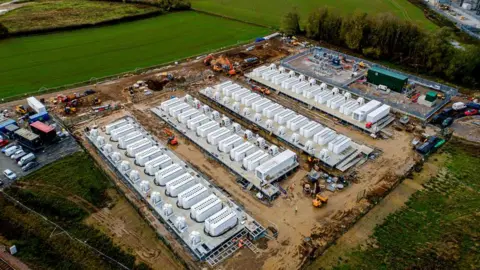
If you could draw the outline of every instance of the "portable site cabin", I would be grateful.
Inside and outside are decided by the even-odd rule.
[[[40,149],[42,145],[42,142],[40,136],[26,129],[22,128],[21,128],[16,131],[14,136],[20,144],[33,151],[36,151]]]
[[[38,121],[36,122],[35,122],[30,125],[32,132],[40,136],[41,140],[45,143],[49,143],[55,140],[57,136],[55,129],[51,126]]]
[[[368,70],[367,77],[367,81],[375,85],[385,85],[390,89],[397,92],[402,92],[403,88],[404,88],[408,81],[408,77],[404,75],[379,67],[373,67]]]

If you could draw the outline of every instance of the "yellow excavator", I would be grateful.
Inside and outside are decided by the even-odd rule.
[[[312,200],[312,205],[317,208],[319,208],[321,207],[328,202],[328,197],[324,197],[317,193],[315,199]]]

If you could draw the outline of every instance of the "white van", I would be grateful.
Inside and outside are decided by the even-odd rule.
[[[22,149],[18,146],[15,145],[5,150],[5,154],[8,158],[9,157],[16,152],[16,151]]]
[[[32,153],[30,153],[24,156],[19,160],[17,164],[20,166],[22,166],[26,164],[31,161],[35,160],[36,158],[34,154]]]

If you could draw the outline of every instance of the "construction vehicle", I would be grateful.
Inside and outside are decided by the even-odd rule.
[[[168,144],[173,146],[178,145],[178,141],[176,137],[174,136],[176,135],[173,135],[169,137],[168,140]]]
[[[260,92],[262,94],[266,95],[270,95],[271,93],[271,92],[268,88],[264,87],[256,86],[252,86],[252,90],[255,91]]]
[[[15,107],[15,111],[19,114],[24,115],[27,113],[27,109],[22,105],[19,105]]]
[[[95,97],[92,104],[92,105],[96,106],[94,105],[100,105],[102,102],[100,98],[96,97]]]
[[[210,66],[212,61],[214,58],[212,54],[209,54],[204,60],[203,62],[205,66]]]
[[[328,197],[324,197],[319,194],[316,194],[315,199],[312,200],[312,205],[317,208],[319,208],[321,207],[328,202]]]
[[[225,57],[226,65],[227,68],[229,70],[227,71],[228,75],[232,76],[236,75],[236,72],[233,66],[227,57],[226,59]]]
[[[66,106],[64,109],[65,114],[70,115],[70,114],[74,114],[76,112],[76,108],[74,107],[72,107]]]

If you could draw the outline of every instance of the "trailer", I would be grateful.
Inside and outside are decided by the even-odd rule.
[[[127,145],[140,140],[144,137],[143,133],[139,131],[135,131],[119,138],[118,143],[119,141],[118,147],[121,149],[126,149]]]
[[[377,122],[381,119],[389,115],[391,107],[385,104],[381,106],[368,114],[366,118],[366,121],[372,123],[372,124]]]
[[[354,111],[353,112],[352,118],[355,120],[360,121],[365,121],[368,114],[376,109],[381,106],[381,103],[380,102],[375,100],[371,100],[371,101],[362,106]]]
[[[191,130],[196,130],[197,127],[202,125],[206,123],[212,121],[206,115],[202,114],[200,115],[198,115],[188,120],[187,121],[187,127]]]
[[[135,156],[135,160],[136,164],[143,167],[144,165],[145,167],[146,162],[150,161],[162,155],[163,152],[162,151],[159,147],[155,146],[152,147],[147,149],[143,151],[136,154]]]
[[[209,191],[206,187],[201,184],[197,184],[193,186],[178,194],[178,206],[183,208],[185,209],[189,209],[195,204],[208,197],[210,193],[209,192]]]
[[[233,135],[228,137],[224,139],[218,143],[218,148],[221,152],[228,153],[234,148],[240,145],[244,142],[243,138],[235,134]]]
[[[212,145],[217,145],[219,141],[220,141],[226,138],[233,133],[227,128],[223,127],[219,129],[216,129],[218,130],[212,132],[207,135],[207,142]]]
[[[215,121],[211,121],[209,122],[204,124],[198,127],[197,126],[196,132],[197,136],[204,138],[210,133],[218,129],[219,127],[219,123]]]
[[[208,196],[208,197],[193,205],[190,210],[190,215],[192,219],[198,222],[203,222],[209,217],[221,210],[223,206],[221,201],[216,195],[212,194]]]
[[[164,186],[170,181],[183,174],[185,174],[185,171],[181,165],[175,163],[175,164],[170,165],[156,172],[154,181],[156,185],[160,186]]]
[[[166,183],[166,194],[171,197],[177,197],[179,193],[186,190],[195,184],[195,180],[193,176],[188,173],[186,173]]]
[[[171,158],[167,155],[163,154],[145,163],[145,170],[146,174],[153,176],[158,171],[168,166],[173,164],[173,162]]]
[[[287,172],[287,170],[291,168],[296,164],[298,164],[297,155],[293,152],[289,150],[286,150],[275,156],[268,161],[261,165],[256,168],[255,171],[256,177],[262,181],[267,181],[275,179]]]
[[[169,111],[169,115],[173,117],[177,117],[180,114],[192,108],[189,104],[183,102],[183,103],[180,104],[170,108]]]
[[[186,124],[186,122],[192,118],[201,114],[198,110],[192,108],[192,109],[187,110],[187,111],[182,113],[178,115],[178,119],[180,123]]]
[[[205,221],[205,232],[209,235],[214,237],[222,234],[226,232],[236,226],[238,222],[238,218],[236,214],[233,210],[228,207],[224,207],[224,208],[207,219]]]
[[[182,103],[184,103],[184,101],[176,97],[172,98],[172,99],[162,102],[160,106],[160,109],[166,112],[172,107],[179,105]]]

